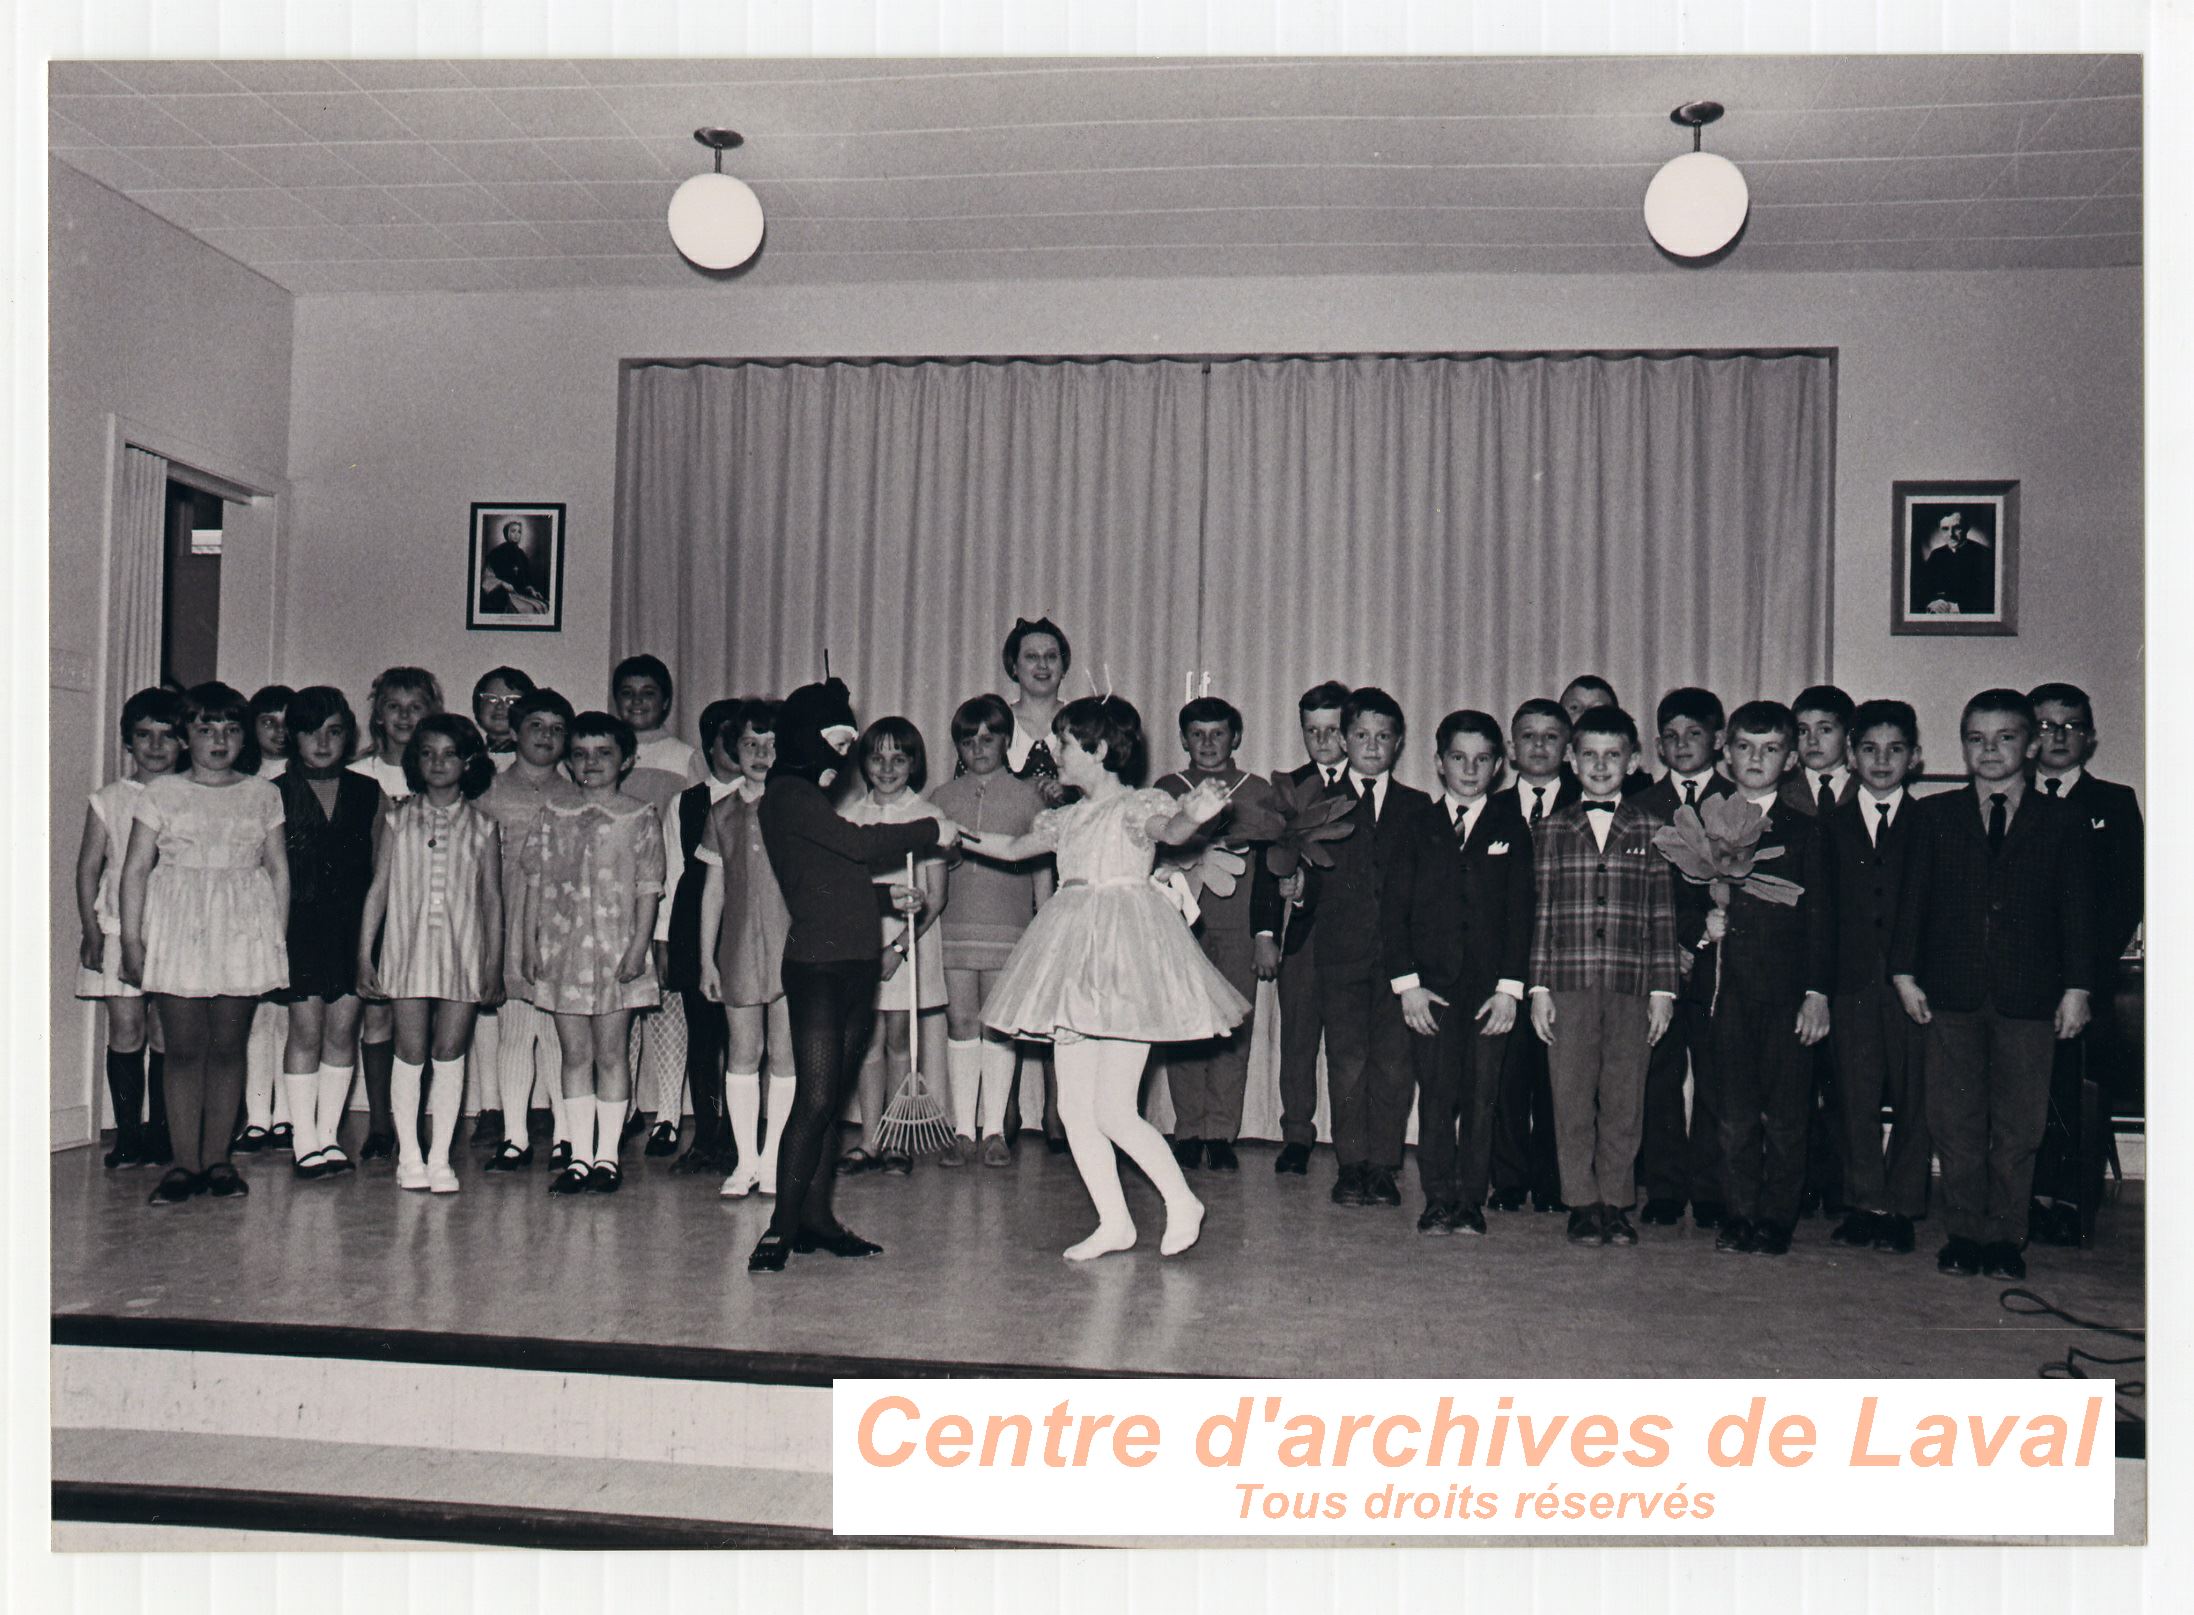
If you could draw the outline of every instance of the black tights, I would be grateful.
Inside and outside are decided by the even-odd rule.
[[[258,999],[230,996],[200,998],[156,995],[166,1047],[165,1083],[171,1141],[176,1166],[196,1174],[227,1160],[245,1083],[246,1045]]]
[[[776,1206],[769,1231],[790,1240],[804,1229],[826,1235],[838,1228],[831,1206],[838,1126],[872,1033],[880,961],[873,959],[805,964],[786,959],[782,966],[792,1037],[796,1084],[778,1153]]]
[[[681,990],[687,1031],[687,1081],[696,1122],[693,1147],[711,1155],[731,1156],[732,1149],[725,1104],[725,1062],[729,1033],[725,1007],[697,991]]]

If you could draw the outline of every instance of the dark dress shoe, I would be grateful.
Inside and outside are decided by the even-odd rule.
[[[171,1167],[158,1183],[147,1200],[149,1204],[157,1206],[181,1204],[204,1190],[201,1177],[178,1167]]]
[[[1609,1207],[1603,1214],[1603,1234],[1605,1243],[1617,1246],[1636,1246],[1638,1236],[1626,1213],[1619,1208]]]
[[[1274,1169],[1276,1174],[1306,1175],[1311,1151],[1310,1145],[1291,1142],[1284,1145],[1275,1158]]]
[[[140,1134],[134,1129],[125,1131],[118,1129],[115,1143],[103,1158],[103,1166],[108,1169],[126,1168],[144,1164],[145,1159]]]
[[[290,1123],[282,1122],[271,1127],[268,1134],[268,1148],[276,1150],[294,1152],[294,1128]]]
[[[1662,1198],[1649,1198],[1639,1214],[1639,1221],[1650,1226],[1676,1226],[1681,1220],[1684,1205],[1681,1200]]]
[[[1876,1231],[1872,1244],[1876,1251],[1898,1254],[1911,1254],[1915,1248],[1915,1234],[1912,1218],[1895,1215],[1878,1216]]]
[[[585,1185],[588,1192],[599,1194],[614,1194],[621,1188],[621,1170],[614,1162],[597,1162],[588,1170]]]
[[[750,1255],[747,1266],[750,1273],[779,1272],[784,1269],[791,1250],[789,1242],[782,1236],[772,1232],[764,1234]]]
[[[1526,1192],[1521,1188],[1497,1189],[1489,1197],[1486,1203],[1488,1208],[1497,1212],[1514,1212],[1523,1210],[1526,1200]]]
[[[566,1165],[551,1181],[547,1191],[554,1195],[576,1195],[585,1193],[589,1187],[590,1169],[581,1163],[573,1162]]]
[[[268,1129],[254,1125],[245,1127],[232,1138],[230,1148],[233,1153],[253,1154],[266,1150],[270,1137]]]
[[[141,1137],[141,1152],[146,1163],[165,1167],[173,1162],[172,1142],[168,1128],[163,1124],[146,1124]]]
[[[397,1142],[393,1133],[369,1132],[360,1148],[358,1159],[361,1163],[379,1160],[394,1160]]]
[[[643,1152],[647,1157],[662,1158],[676,1155],[679,1143],[679,1130],[674,1122],[658,1122],[650,1133]]]
[[[1482,1210],[1475,1206],[1450,1206],[1449,1211],[1449,1227],[1452,1232],[1481,1237],[1486,1234],[1486,1224]]]
[[[208,1168],[201,1176],[203,1192],[218,1198],[244,1197],[249,1194],[248,1184],[230,1162],[221,1161]]]
[[[1062,1135],[1057,1136],[1046,1134],[1045,1139],[1046,1148],[1049,1153],[1056,1156],[1068,1153],[1070,1147],[1066,1138]]]
[[[795,1236],[792,1245],[793,1251],[805,1254],[820,1250],[842,1258],[863,1258],[883,1254],[883,1247],[865,1239],[846,1228],[841,1227],[825,1232],[817,1232],[804,1229]]]
[[[529,1168],[533,1159],[533,1149],[529,1146],[521,1149],[506,1140],[484,1165],[483,1170],[487,1172],[515,1172]]]
[[[1692,1208],[1692,1219],[1695,1227],[1704,1230],[1712,1230],[1720,1227],[1726,1217],[1726,1209],[1722,1202],[1715,1201],[1694,1201]]]
[[[1833,1243],[1856,1248],[1872,1247],[1877,1236],[1882,1219],[1876,1214],[1863,1211],[1848,1212],[1830,1236]]]
[[[1431,1201],[1427,1205],[1417,1221],[1416,1228],[1421,1235],[1444,1237],[1452,1234],[1454,1229],[1449,1220],[1452,1209],[1443,1202]]]
[[[1782,1256],[1788,1254],[1791,1247],[1793,1231],[1788,1225],[1768,1223],[1755,1224],[1750,1253],[1768,1256]]]
[[[1602,1243],[1602,1227],[1598,1206],[1583,1206],[1572,1209],[1569,1214],[1567,1237],[1571,1243],[1595,1245]]]
[[[701,1174],[706,1175],[724,1175],[736,1164],[727,1157],[727,1152],[720,1151],[705,1140],[696,1140],[693,1145],[673,1161],[670,1170],[673,1175]]]
[[[1970,1277],[1978,1275],[1981,1265],[1981,1251],[1979,1245],[1970,1239],[1953,1236],[1938,1252],[1938,1270],[1947,1275]]]
[[[1557,1197],[1533,1195],[1533,1209],[1537,1212],[1545,1214],[1560,1214],[1569,1212],[1571,1208]]]
[[[1981,1246],[1979,1254],[1979,1271],[1983,1276],[2020,1280],[2027,1278],[2027,1267],[2016,1245],[2008,1241],[1991,1243]]]
[[[1367,1202],[1390,1207],[1399,1207],[1402,1203],[1402,1197],[1393,1172],[1382,1168],[1371,1168],[1366,1170],[1362,1181]]]
[[[503,1141],[505,1134],[503,1114],[500,1110],[483,1109],[476,1114],[471,1140],[472,1145],[477,1148],[485,1148],[497,1146]]]
[[[572,1164],[573,1148],[569,1141],[552,1142],[547,1164],[554,1170],[562,1170]]]
[[[1741,1217],[1730,1217],[1720,1221],[1714,1247],[1717,1252],[1748,1253],[1754,1248],[1754,1230],[1749,1220]]]
[[[2030,1209],[2028,1232],[2030,1243],[2061,1247],[2076,1248],[2082,1243],[2078,1207],[2058,1201],[2046,1207],[2037,1202]]]
[[[1204,1148],[1203,1141],[1195,1138],[1181,1138],[1175,1140],[1171,1146],[1174,1157],[1184,1171],[1195,1170],[1201,1166]]]
[[[1332,1203],[1343,1206],[1359,1207],[1369,1204],[1363,1180],[1363,1169],[1355,1166],[1342,1166],[1330,1194]]]
[[[1224,1140],[1205,1141],[1205,1163],[1208,1169],[1220,1171],[1238,1171],[1239,1160],[1232,1142]]]

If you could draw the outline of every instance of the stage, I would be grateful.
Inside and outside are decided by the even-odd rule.
[[[52,1157],[56,1512],[67,1519],[511,1542],[792,1545],[828,1542],[828,1386],[835,1377],[1060,1373],[1346,1377],[2032,1377],[2073,1347],[2117,1357],[2140,1346],[2004,1308],[2005,1283],[1938,1275],[1939,1224],[1923,1223],[1913,1256],[1850,1252],[1829,1243],[1829,1219],[1806,1220],[1787,1258],[1717,1254],[1699,1231],[1642,1228],[1636,1249],[1570,1247],[1560,1215],[1489,1214],[1486,1238],[1418,1236],[1413,1159],[1401,1209],[1343,1209],[1328,1202],[1334,1158],[1321,1147],[1307,1177],[1275,1177],[1272,1146],[1244,1146],[1240,1173],[1193,1175],[1210,1209],[1199,1246],[1181,1258],[1157,1256],[1162,1213],[1150,1186],[1130,1173],[1130,1200],[1145,1238],[1134,1252],[1077,1266],[1057,1253],[1088,1230],[1089,1207],[1071,1163],[1026,1135],[1011,1166],[841,1180],[840,1214],[887,1251],[865,1262],[801,1255],[780,1275],[749,1276],[745,1263],[771,1202],[720,1200],[715,1176],[678,1177],[630,1144],[617,1196],[550,1197],[546,1170],[488,1175],[468,1149],[459,1196],[399,1192],[385,1166],[320,1183],[294,1181],[286,1155],[243,1158],[250,1197],[151,1209],[152,1170],[105,1172],[89,1148]],[[2026,1288],[2080,1319],[2132,1328],[2144,1321],[2142,1185],[2130,1183],[2103,1209],[2093,1250],[2031,1249]],[[2119,1425],[2123,1457],[2141,1428]]]

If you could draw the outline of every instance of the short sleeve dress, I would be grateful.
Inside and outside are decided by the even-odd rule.
[[[717,961],[724,1003],[732,1007],[760,1007],[783,997],[782,963],[791,917],[768,857],[757,812],[763,791],[742,783],[713,806],[696,860],[723,868],[723,908],[717,946]]]
[[[482,895],[483,878],[491,871],[501,878],[497,824],[473,802],[461,799],[442,809],[419,794],[408,798],[391,810],[384,836],[391,877],[378,965],[380,991],[390,999],[436,999],[477,1004],[489,995],[487,970],[490,935]]]
[[[539,978],[534,984],[536,1005],[553,1013],[596,1015],[658,1006],[662,995],[651,957],[636,979],[620,982],[617,971],[632,937],[633,909],[641,897],[662,895],[667,864],[661,818],[652,804],[619,794],[605,804],[583,797],[545,802],[530,834],[525,861],[533,908]]]
[[[1035,875],[1039,860],[1008,866],[957,852],[950,857],[949,901],[937,930],[942,932],[944,963],[946,969],[993,971],[1003,968],[1036,912]],[[1044,805],[1035,786],[1001,767],[986,775],[962,774],[929,791],[930,802],[955,821],[973,830],[1015,836],[1025,834]]]
[[[93,909],[104,942],[101,970],[79,969],[75,996],[82,999],[139,997],[142,990],[123,981],[118,973],[121,961],[119,892],[121,874],[127,858],[130,838],[146,787],[145,781],[121,777],[102,786],[89,798],[89,809],[106,839],[107,850]]]
[[[897,824],[939,817],[939,810],[925,798],[910,790],[893,802],[884,804],[865,792],[849,803],[842,814],[849,822],[862,825]],[[917,946],[918,1002],[921,1009],[942,1008],[949,1002],[944,977],[944,949],[937,925],[921,934]],[[877,985],[876,1008],[905,1011],[909,1008],[908,983],[904,965]],[[904,931],[903,917],[889,912],[880,918],[879,949],[884,949]],[[890,870],[876,872],[871,879],[878,888],[905,882],[904,863]],[[932,854],[916,856],[917,875],[945,867],[941,856]]]
[[[1251,1005],[1205,957],[1178,910],[1153,883],[1154,849],[1147,823],[1176,811],[1176,803],[1163,791],[1145,788],[1050,810],[1037,817],[1029,833],[1056,850],[1060,888],[1037,914],[1007,963],[983,1012],[986,1024],[1010,1036],[1052,1038],[1062,1033],[1148,1042],[1193,1042],[1224,1035],[1246,1018]]]
[[[145,902],[144,992],[182,997],[261,997],[288,985],[285,922],[262,859],[268,835],[283,824],[282,802],[274,784],[244,775],[225,786],[201,785],[185,775],[165,775],[146,783],[137,816],[158,837],[158,859],[150,874]]]

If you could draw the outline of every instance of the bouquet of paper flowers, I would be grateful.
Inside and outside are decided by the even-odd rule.
[[[1735,890],[1741,888],[1759,899],[1784,906],[1794,906],[1803,894],[1802,886],[1756,870],[1759,861],[1779,855],[1779,847],[1762,852],[1759,846],[1767,815],[1746,797],[1733,793],[1708,797],[1698,808],[1679,807],[1672,823],[1656,831],[1653,844],[1686,880],[1705,886],[1717,911],[1726,911]],[[1716,949],[1716,983],[1710,1009],[1718,1002],[1722,953]]]

